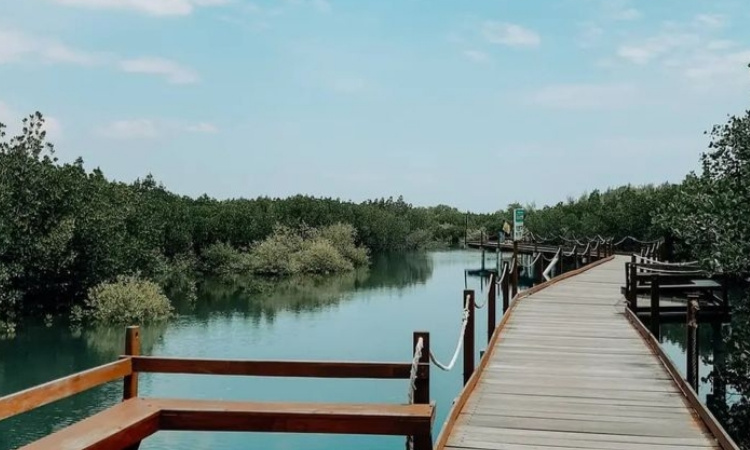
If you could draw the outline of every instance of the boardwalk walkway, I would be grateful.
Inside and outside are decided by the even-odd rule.
[[[453,427],[448,426],[441,447],[454,449],[535,450],[591,449],[664,450],[717,448],[716,442],[696,416],[663,366],[623,314],[624,300],[619,290],[624,283],[624,257],[618,256],[613,260],[519,300],[496,340],[487,365],[477,374],[478,382],[464,404],[457,403],[460,412]]]

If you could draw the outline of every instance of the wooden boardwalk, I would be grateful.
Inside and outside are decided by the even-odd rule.
[[[617,256],[613,260],[555,284],[517,301],[494,338],[487,362],[481,367],[458,400],[438,443],[438,449],[539,450],[587,449],[664,450],[718,448],[717,441],[708,432],[660,361],[624,315],[625,301],[620,291],[625,281],[625,257]]]

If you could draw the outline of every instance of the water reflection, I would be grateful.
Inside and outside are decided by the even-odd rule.
[[[186,295],[176,301],[175,306],[180,317],[168,323],[141,326],[141,349],[144,354],[154,354],[205,357],[247,357],[301,359],[300,354],[283,354],[301,348],[297,342],[301,327],[307,327],[306,345],[313,345],[307,358],[352,358],[351,350],[331,342],[331,336],[310,330],[311,316],[319,316],[325,328],[334,329],[342,322],[349,322],[355,327],[367,327],[334,314],[334,309],[344,304],[383,299],[402,294],[411,287],[427,285],[432,276],[436,259],[447,271],[456,272],[455,264],[463,264],[462,256],[455,260],[448,254],[413,253],[375,256],[369,269],[327,277],[298,277],[276,280],[245,278],[201,280],[198,284],[197,298]],[[0,341],[0,396],[114,360],[124,349],[124,331],[122,326],[76,329],[61,321],[48,325],[26,323],[14,339]],[[122,383],[114,382],[0,423],[0,450],[15,448],[117,403],[121,397]],[[228,386],[247,396],[279,398],[288,395],[293,399],[316,393],[305,384],[293,380],[293,385],[257,380],[249,388],[244,379],[170,378],[142,376],[143,394],[190,396],[197,392],[208,397],[223,397]],[[182,448],[193,440],[165,432],[141,448]],[[209,440],[208,448],[219,448],[222,441],[227,449],[246,448],[247,436],[200,436]],[[383,339],[378,342],[388,360],[396,359],[412,340],[409,333],[404,340],[399,334],[396,346]],[[358,389],[342,390],[345,381],[335,385],[319,385],[319,395],[335,399],[335,391],[343,391],[341,401],[347,401],[349,396],[361,395]],[[362,304],[360,309],[385,317],[393,313],[395,304],[386,302],[379,306]],[[361,359],[377,359],[380,348],[361,345],[359,349]],[[367,393],[374,400],[388,399],[389,390],[378,388]],[[321,447],[337,446],[335,439],[322,442]],[[396,386],[392,390],[399,395],[404,387]],[[446,277],[442,281],[449,286],[455,282]],[[256,342],[249,352],[246,342]],[[403,328],[413,330],[415,326],[406,323]],[[413,316],[406,314],[403,320],[410,321]],[[416,292],[413,298],[421,298],[422,293]],[[180,444],[169,445],[176,438]],[[455,285],[456,294],[462,286]]]

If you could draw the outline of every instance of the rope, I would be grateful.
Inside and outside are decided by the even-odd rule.
[[[708,272],[701,270],[690,270],[684,271],[653,268],[645,267],[639,265],[638,268],[643,270],[645,272],[650,272],[658,274],[660,273],[667,274],[674,274],[695,275],[707,275]]]
[[[655,259],[649,258],[643,258],[643,261],[659,265],[680,267],[697,266],[699,263],[699,261],[695,261],[683,262],[679,263],[659,261]]]
[[[613,244],[614,246],[618,246],[627,240],[630,240],[637,243],[642,244],[653,244],[661,241],[661,239],[649,241],[643,241],[636,238],[632,236],[626,236],[619,241]]]
[[[423,340],[420,336],[416,344],[413,358],[410,373],[409,384],[409,388],[407,396],[409,404],[413,404],[414,398],[414,393],[416,389],[416,379],[419,362],[421,358],[423,349]]]
[[[542,254],[541,252],[539,253],[538,253],[536,257],[532,262],[527,265],[523,265],[522,263],[521,267],[528,268],[526,269],[532,268],[535,266]]]
[[[437,359],[432,351],[430,351],[430,360],[439,368],[444,371],[450,371],[454,367],[463,344],[463,337],[467,325],[470,312],[469,305],[470,298],[468,295],[465,300],[465,304],[462,316],[462,322],[461,329],[455,351],[449,364],[443,364]]]

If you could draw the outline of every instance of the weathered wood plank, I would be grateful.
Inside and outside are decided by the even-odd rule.
[[[76,394],[108,382],[123,378],[133,372],[130,359],[124,359],[87,370],[67,377],[62,378],[0,398],[0,420],[13,416]]]
[[[618,257],[611,261],[557,283],[517,301],[511,315],[497,333],[489,359],[468,398],[461,406],[449,437],[438,442],[438,449],[530,450],[581,449],[664,450],[688,449],[692,450],[717,448],[717,443],[687,403],[683,394],[661,362],[623,315],[625,303],[619,288],[624,284],[624,258]]]
[[[235,375],[243,376],[345,378],[396,379],[408,379],[410,375],[411,363],[336,362],[296,361],[263,361],[223,360],[137,356],[132,358],[134,371],[141,372],[196,374]]]

